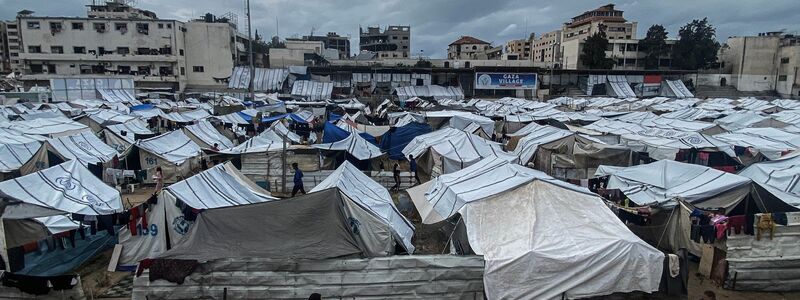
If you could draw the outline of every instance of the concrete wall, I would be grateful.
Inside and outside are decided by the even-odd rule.
[[[228,23],[218,23],[190,22],[185,24],[187,29],[185,40],[186,56],[185,72],[188,85],[194,85],[211,86],[218,85],[223,88],[225,84],[217,83],[213,78],[222,78],[230,76],[234,66],[233,59],[235,50],[231,40],[235,33],[232,28]],[[203,72],[195,72],[195,66],[203,66]]]
[[[729,38],[727,44],[729,48],[726,51],[725,64],[729,66],[733,75],[731,85],[735,86],[739,91],[756,91],[775,90],[776,74],[775,63],[780,36],[770,36],[768,37],[735,37]]]
[[[783,97],[800,97],[800,45],[781,47],[778,54],[778,78],[776,84],[776,91]],[[783,61],[788,58],[788,63]],[[786,80],[782,80],[784,75]]]

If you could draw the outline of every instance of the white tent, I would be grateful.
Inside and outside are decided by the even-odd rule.
[[[333,82],[324,82],[305,80],[298,80],[293,83],[291,95],[296,96],[303,97],[311,101],[323,100],[330,99],[334,86]]]
[[[137,141],[136,146],[140,149],[139,157],[141,168],[145,170],[153,170],[160,165],[165,181],[175,181],[178,176],[184,176],[189,174],[194,169],[199,167],[199,157],[202,149],[180,130],[176,130],[158,136]],[[151,176],[146,179],[150,180]]]
[[[375,158],[384,155],[379,148],[356,133],[350,133],[346,138],[336,142],[323,144],[315,144],[311,147],[324,150],[339,151],[345,151],[354,157],[359,160],[365,160]]]
[[[196,109],[196,110],[181,112],[172,112],[167,114],[163,114],[160,116],[170,121],[182,123],[192,123],[196,121],[204,119],[210,116],[210,115],[206,110],[202,109]]]
[[[0,122],[0,127],[8,129],[13,129],[28,135],[39,135],[47,137],[55,137],[73,135],[83,131],[87,131],[91,130],[89,127],[64,117],[60,118],[44,119],[37,119],[26,121]]]
[[[58,215],[65,213],[74,213],[88,215],[107,215],[122,211],[122,202],[118,191],[104,183],[76,160],[72,160],[28,175],[5,181],[0,183],[0,193],[3,197],[18,201],[7,206],[3,214],[3,218],[10,219],[20,219]]]
[[[714,138],[726,143],[737,146],[755,149],[769,159],[777,159],[787,152],[794,151],[800,148],[800,134],[796,134],[783,131],[779,129],[771,128],[744,128],[732,132],[719,134],[715,135]]]
[[[421,171],[432,172],[428,175],[434,176],[453,172],[464,168],[484,158],[492,156],[498,156],[512,161],[516,160],[513,156],[503,151],[500,144],[484,139],[473,134],[452,128],[443,128],[436,131],[415,137],[402,151],[405,157],[412,155],[418,160],[421,166],[428,165],[426,171],[424,167]],[[429,153],[432,157],[426,158],[422,156]]]
[[[386,188],[373,180],[349,162],[345,162],[340,166],[324,180],[314,187],[310,192],[311,193],[334,187],[338,187],[346,196],[374,214],[382,220],[391,226],[396,240],[401,243],[408,253],[413,253],[415,248],[411,242],[414,232],[414,227],[412,223],[402,215],[395,205],[389,192]]]
[[[225,154],[238,154],[259,153],[273,151],[280,151],[283,147],[282,137],[269,129],[236,146],[228,149],[223,149],[218,152]],[[287,146],[288,148],[288,141]]]
[[[197,144],[203,148],[210,148],[216,144],[218,149],[224,149],[234,147],[234,142],[229,139],[220,133],[209,121],[201,120],[195,124],[183,127],[184,132]]]
[[[523,167],[501,159],[488,158],[460,171],[438,177],[425,195],[425,201],[439,214],[447,218],[459,212],[465,225],[469,245],[476,254],[483,255],[485,262],[484,285],[489,299],[552,299],[565,296],[570,299],[605,295],[620,292],[642,291],[650,293],[658,290],[661,277],[664,255],[634,235],[613,213],[598,196],[585,189],[559,181],[541,172]]]
[[[82,132],[78,134],[48,139],[22,170],[23,175],[27,174],[50,167],[49,153],[55,155],[64,160],[77,160],[81,165],[86,166],[99,163],[104,164],[109,164],[118,153],[115,149],[106,144],[91,132]]]
[[[800,208],[800,168],[800,156],[795,156],[772,161],[767,161],[751,165],[740,172],[739,175],[750,179],[786,203],[795,207]]]
[[[666,160],[661,160],[649,164],[627,167],[619,167],[599,166],[595,176],[610,176],[607,187],[609,189],[619,189],[632,201],[638,205],[642,206],[646,205],[668,207],[673,207],[677,204],[677,200],[682,200],[697,206],[713,208],[732,208],[747,196],[750,190],[751,180],[744,177],[703,166]]]
[[[119,152],[125,151],[127,149],[136,142],[136,135],[141,135],[149,137],[155,134],[147,128],[147,124],[139,118],[125,123],[106,126],[104,130],[104,137],[106,143],[114,148]]]

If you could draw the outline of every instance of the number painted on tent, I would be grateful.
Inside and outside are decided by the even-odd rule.
[[[149,230],[151,235],[153,236],[157,236],[158,232],[158,228],[156,224],[150,224],[150,230]]]
[[[158,226],[155,224],[150,224],[149,227],[143,227],[142,224],[137,224],[137,230],[140,236],[147,236],[145,235],[157,236],[158,234]]]

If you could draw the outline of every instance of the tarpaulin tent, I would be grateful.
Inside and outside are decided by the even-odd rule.
[[[173,112],[166,114],[162,114],[161,117],[167,120],[180,123],[192,123],[196,121],[204,119],[211,116],[206,110],[202,109],[196,109],[196,110],[181,112]]]
[[[24,175],[48,168],[52,165],[53,161],[50,155],[55,155],[58,159],[54,160],[56,164],[69,160],[75,160],[85,167],[99,163],[108,168],[118,153],[115,149],[106,144],[91,132],[81,132],[79,134],[48,139],[32,158],[21,169],[21,173]]]
[[[468,245],[476,254],[483,255],[485,262],[484,282],[488,299],[549,299],[564,297],[572,299],[635,291],[653,292],[658,290],[662,272],[664,254],[638,238],[607,207],[600,197],[583,188],[557,180],[541,172],[511,163],[503,159],[488,158],[459,171],[441,176],[429,187],[423,198],[413,202],[433,207],[418,210],[432,210],[446,218],[459,213],[465,226]],[[454,240],[454,244],[463,242]]]
[[[196,222],[185,237],[175,247],[158,257],[166,259],[181,259],[207,261],[219,259],[254,258],[297,259],[322,259],[344,257],[369,257],[376,254],[384,253],[383,249],[394,246],[394,240],[389,226],[335,188],[288,199],[254,204],[207,210],[200,214]]]
[[[464,95],[463,90],[459,87],[447,86],[447,87],[435,85],[426,85],[422,86],[412,86],[396,87],[393,92],[393,94],[397,95],[400,100],[405,100],[417,97],[430,97],[436,99],[452,99],[459,100],[464,99]]]
[[[167,244],[175,245],[185,236],[192,225],[192,221],[186,219],[178,203],[182,203],[188,206],[188,210],[195,209],[202,210],[243,205],[276,200],[269,192],[260,188],[244,176],[230,163],[220,164],[186,179],[166,187],[158,196],[158,202],[150,208],[147,214],[148,226],[141,226],[144,230],[139,229],[136,233],[128,228],[124,228],[119,235],[123,250],[120,257],[120,266],[131,266],[146,258],[153,258],[168,250]],[[136,221],[138,225],[142,225],[140,221]]]
[[[417,161],[419,166],[418,172],[425,176],[433,177],[462,169],[484,158],[492,156],[498,156],[512,161],[516,161],[515,157],[503,151],[500,144],[482,138],[473,134],[452,128],[444,128],[433,132],[415,137],[402,151],[405,158],[412,154]]]
[[[334,86],[333,82],[323,82],[304,80],[298,80],[293,83],[291,95],[305,98],[308,100],[313,101],[330,99]]]
[[[411,122],[399,127],[393,127],[382,136],[380,143],[381,150],[388,153],[390,159],[399,160],[405,159],[402,151],[415,137],[429,133],[432,131],[430,125],[416,122]]]
[[[71,120],[67,118],[63,117],[62,118],[44,119],[37,119],[26,121],[0,122],[0,128],[12,129],[28,135],[39,135],[52,138],[53,137],[72,135],[85,131],[90,131],[91,129],[87,126]]]
[[[234,147],[235,143],[220,133],[209,121],[202,120],[194,124],[186,126],[183,129],[185,134],[193,141],[202,148],[211,148],[216,144],[218,149],[225,149]]]
[[[800,156],[796,155],[794,156],[772,161],[767,161],[754,164],[741,171],[739,175],[750,179],[784,202],[795,207],[800,209]]]
[[[136,142],[137,139],[148,138],[155,135],[147,126],[145,122],[139,119],[137,119],[121,124],[111,125],[105,126],[104,133],[105,143],[114,148],[119,152],[123,152]]]
[[[148,173],[153,173],[156,167],[161,166],[164,179],[164,181],[177,181],[177,176],[185,176],[191,173],[193,169],[199,168],[199,157],[202,149],[180,130],[176,130],[158,136],[146,139],[138,140],[135,145],[138,149],[139,162],[141,169],[148,170]],[[152,180],[150,175],[146,180]]]
[[[0,128],[0,181],[4,180],[15,175],[24,164],[28,162],[35,153],[40,149],[42,142],[46,138],[35,135],[26,135],[21,132],[11,129],[6,129]]]
[[[323,134],[322,143],[332,143],[340,141],[346,138],[352,133],[339,127],[330,122],[325,122],[323,129]],[[373,136],[363,132],[357,134],[374,145],[377,145],[377,139]]]
[[[218,153],[229,154],[237,154],[260,153],[272,151],[278,151],[283,149],[283,138],[274,131],[269,129],[261,133],[234,147],[226,149],[221,149]],[[290,141],[286,141],[287,147]]]
[[[744,128],[731,132],[714,135],[714,138],[731,145],[736,146],[754,149],[768,159],[777,159],[786,153],[797,150],[800,146],[800,134],[789,133],[775,128]]]
[[[378,157],[384,154],[380,150],[375,144],[365,139],[358,134],[354,133],[348,133],[348,136],[343,139],[331,143],[315,144],[312,147],[323,150],[334,151],[345,151],[350,155],[359,160],[366,160]]]
[[[393,234],[397,242],[403,246],[408,253],[413,253],[415,248],[411,242],[414,232],[414,227],[412,223],[402,215],[395,205],[388,190],[384,187],[359,170],[352,164],[345,162],[340,166],[324,180],[314,187],[310,192],[312,193],[334,187],[336,187],[350,199],[371,212],[392,228]],[[391,251],[385,255],[392,254],[393,249],[386,249]]]
[[[254,72],[253,85],[255,91],[280,91],[289,73],[287,69],[283,69],[255,68]],[[235,67],[229,79],[229,83],[228,87],[232,89],[247,89],[250,84],[250,68],[246,67]]]
[[[124,123],[139,119],[139,117],[135,115],[128,115],[115,110],[103,109],[97,109],[93,110],[86,110],[86,116],[80,120],[81,123],[87,125],[95,132],[100,132],[105,126]]]
[[[752,111],[742,111],[734,113],[713,121],[726,130],[730,130],[732,131],[750,127],[766,127],[779,128],[786,127],[788,124],[777,120],[771,117]]]

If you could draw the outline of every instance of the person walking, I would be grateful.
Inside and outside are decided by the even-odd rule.
[[[155,173],[153,176],[153,180],[156,181],[156,184],[153,195],[158,195],[163,187],[164,184],[163,179],[163,174],[162,169],[159,165],[158,167],[157,165]]]
[[[393,176],[395,183],[395,185],[391,188],[394,190],[398,190],[399,192],[401,178],[400,175],[400,166],[398,162],[395,162],[393,169]]]
[[[417,184],[421,184],[421,182],[418,176],[417,169],[417,163],[413,155],[409,155],[410,170],[414,179],[415,179]]]
[[[292,166],[295,172],[294,174],[293,181],[294,185],[291,196],[294,197],[298,191],[302,192],[303,194],[307,194],[306,193],[303,186],[303,174],[299,167],[297,163],[292,163]]]

